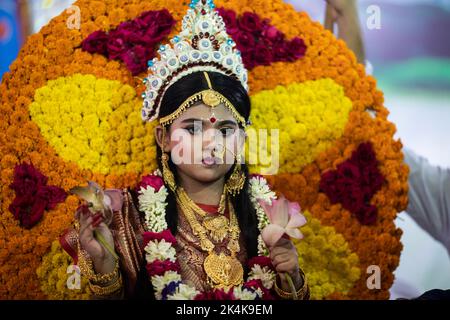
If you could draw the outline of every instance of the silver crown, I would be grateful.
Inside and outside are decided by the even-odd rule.
[[[142,119],[146,121],[152,121],[158,118],[161,100],[168,88],[174,83],[189,74],[199,71],[211,71],[234,77],[241,82],[244,88],[248,91],[248,73],[244,66],[240,52],[236,48],[236,44],[226,32],[226,27],[222,18],[215,9],[214,0],[192,0],[188,10],[182,22],[182,32],[170,40],[171,44],[161,45],[158,51],[160,59],[155,58],[148,62],[150,74],[144,80],[146,89],[142,96],[144,100],[142,111]]]

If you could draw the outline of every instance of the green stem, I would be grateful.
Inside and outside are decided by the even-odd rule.
[[[95,238],[110,252],[115,259],[119,259],[118,255],[116,254],[114,249],[109,245],[101,233],[96,230],[95,229],[94,234]]]
[[[293,300],[298,300],[297,291],[294,284],[292,279],[290,275],[287,273],[285,273],[285,275],[291,289],[292,294],[293,296]]]

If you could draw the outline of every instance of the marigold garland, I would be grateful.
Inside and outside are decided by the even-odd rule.
[[[361,299],[386,299],[393,280],[393,272],[397,266],[401,249],[400,232],[393,223],[397,213],[403,210],[407,203],[407,167],[403,163],[400,141],[394,141],[395,126],[387,120],[388,111],[383,105],[383,93],[377,89],[375,78],[365,75],[364,67],[358,63],[354,54],[349,51],[342,40],[337,40],[319,24],[311,21],[306,13],[299,13],[281,0],[219,0],[215,5],[234,11],[239,17],[246,12],[253,12],[263,19],[269,19],[271,24],[289,39],[300,37],[308,49],[303,57],[293,62],[276,62],[268,66],[257,66],[248,74],[252,97],[263,91],[313,81],[317,83],[329,79],[342,88],[345,96],[351,100],[352,106],[346,121],[340,116],[335,119],[345,125],[323,150],[292,148],[290,157],[303,159],[291,161],[285,172],[268,178],[277,192],[282,192],[291,200],[295,200],[324,226],[331,226],[346,239],[351,251],[359,256],[359,268],[363,275],[368,265],[380,265],[382,277],[382,290],[368,290],[364,277],[360,278],[349,291],[336,292],[327,297]],[[143,91],[140,77],[133,77],[124,64],[118,61],[110,61],[104,56],[83,51],[80,45],[84,39],[97,30],[109,31],[122,22],[136,18],[145,11],[168,9],[173,18],[179,22],[185,14],[186,6],[181,0],[119,0],[120,6],[115,2],[79,0],[75,4],[80,8],[83,19],[80,30],[67,28],[69,13],[65,12],[54,19],[38,33],[29,37],[16,60],[4,76],[0,85],[0,155],[1,184],[0,275],[0,296],[8,298],[45,298],[49,292],[44,292],[35,270],[41,265],[44,254],[51,248],[51,244],[71,222],[79,200],[71,195],[29,231],[21,228],[8,209],[16,194],[8,187],[13,180],[15,164],[30,162],[48,178],[48,184],[67,190],[90,179],[105,187],[119,188],[136,185],[140,177],[157,166],[152,158],[145,167],[142,162],[125,160],[105,173],[82,167],[74,161],[67,161],[43,134],[42,128],[30,116],[30,106],[35,100],[36,91],[49,85],[49,81],[73,77],[77,74],[92,76],[97,80],[117,81],[125,92],[116,94],[118,107],[116,117],[110,116],[111,134],[119,138],[111,148],[129,150],[135,144],[135,154],[142,153],[148,158],[156,153],[153,140],[142,148],[139,139],[133,143],[133,137],[153,139],[150,126],[144,128],[139,121],[139,99],[134,97]],[[364,226],[339,204],[332,205],[326,195],[318,191],[322,172],[336,169],[337,165],[349,159],[360,143],[371,142],[379,164],[379,169],[386,180],[382,187],[373,197],[371,203],[378,208],[378,219],[376,225]],[[322,289],[317,288],[317,297],[324,296],[332,291],[327,283],[322,283]],[[180,23],[172,29],[171,37],[180,31]],[[253,121],[255,127],[263,127],[259,121]],[[126,118],[126,126],[120,124]]]

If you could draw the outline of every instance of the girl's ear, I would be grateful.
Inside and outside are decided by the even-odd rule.
[[[154,130],[155,138],[155,140],[159,147],[165,152],[170,152],[170,137],[168,129],[166,129],[164,140],[165,140],[163,144],[163,128],[161,125],[157,125]],[[163,146],[164,144],[164,148],[163,150]]]

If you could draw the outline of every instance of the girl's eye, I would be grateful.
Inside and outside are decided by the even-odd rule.
[[[221,128],[220,130],[223,136],[228,136],[233,134],[235,130],[235,129],[228,127],[223,127],[225,128]]]
[[[202,131],[202,127],[200,126],[190,126],[185,128],[191,135],[201,133]]]

